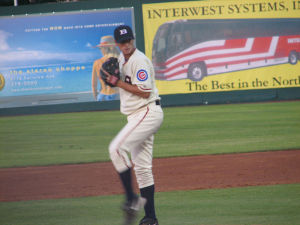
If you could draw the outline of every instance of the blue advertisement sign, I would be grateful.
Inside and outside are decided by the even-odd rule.
[[[65,97],[74,95],[78,101],[93,101],[92,84],[92,72],[94,61],[103,57],[103,52],[98,49],[101,37],[109,35],[113,36],[113,32],[116,27],[123,24],[130,25],[134,29],[132,8],[123,8],[125,9],[101,10],[35,15],[4,17],[0,18],[0,107],[21,106],[27,105],[41,104],[47,102],[47,96],[51,99],[61,100],[61,102],[68,102],[68,100],[62,101]],[[100,82],[97,87],[101,90]]]

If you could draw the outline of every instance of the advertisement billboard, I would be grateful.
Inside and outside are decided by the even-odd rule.
[[[114,9],[73,12],[15,16],[7,17],[0,17],[0,108],[47,104],[94,101],[98,99],[97,95],[102,87],[100,82],[93,78],[93,66],[96,61],[104,57],[103,48],[104,44],[103,40],[107,37],[113,36],[113,32],[116,27],[123,24],[128,24],[134,28],[133,19],[133,8],[123,8],[121,9]],[[114,98],[101,100],[110,100],[117,99],[118,91],[114,89]],[[93,87],[97,89],[97,94],[93,93]]]
[[[193,93],[276,88],[300,87],[300,19],[299,14],[300,8],[296,1],[261,1],[257,0],[244,2],[233,0],[225,1],[212,0],[208,1],[199,1],[147,4],[143,4],[143,11],[146,55],[151,58],[155,68],[157,85],[161,94]]]

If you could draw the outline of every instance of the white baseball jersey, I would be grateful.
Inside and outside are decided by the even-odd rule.
[[[160,99],[158,93],[155,83],[155,74],[153,66],[151,61],[146,57],[144,53],[143,53],[136,48],[134,52],[130,57],[128,61],[126,62],[123,54],[120,54],[119,58],[119,62],[121,77],[122,80],[133,85],[137,85],[139,89],[145,92],[151,92],[150,96],[146,99],[133,94],[125,90],[120,88],[119,93],[120,91],[120,97],[121,103],[120,110],[123,114],[128,115],[156,100]]]

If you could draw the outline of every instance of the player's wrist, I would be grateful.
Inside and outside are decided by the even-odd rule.
[[[116,83],[116,85],[114,86],[118,87],[122,87],[122,85],[123,81],[119,79]]]

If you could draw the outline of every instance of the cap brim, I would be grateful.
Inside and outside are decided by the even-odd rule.
[[[123,38],[119,39],[121,40],[116,41],[117,43],[121,43],[129,41],[135,39],[131,37],[125,37]]]

